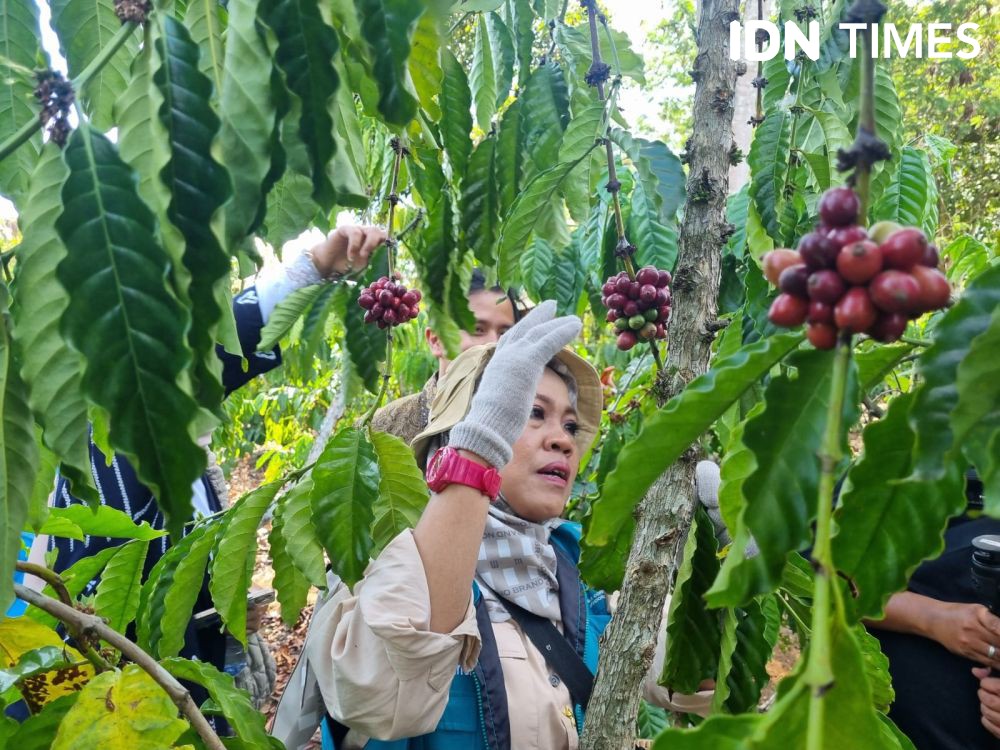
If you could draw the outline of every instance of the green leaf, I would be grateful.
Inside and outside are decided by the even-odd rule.
[[[686,200],[686,176],[680,159],[661,141],[654,141],[638,138],[634,140],[640,145],[638,165],[639,173],[643,180],[648,193],[657,197],[659,201],[660,221],[669,226],[675,221],[677,212]],[[651,181],[654,176],[656,180],[654,192]]]
[[[89,681],[72,707],[66,714],[53,741],[52,750],[93,750],[126,747],[136,750],[161,750],[172,745],[174,741],[187,727],[187,722],[177,717],[176,707],[164,689],[146,672],[136,664],[129,664],[124,669],[105,672]]]
[[[723,615],[722,653],[719,659],[719,670],[716,691],[713,701],[713,711],[722,709],[729,713],[737,714],[753,710],[757,706],[762,690],[769,680],[766,666],[772,654],[778,633],[779,615],[773,599],[752,600],[745,608],[726,609]]]
[[[602,60],[611,65],[613,73],[631,78],[640,85],[645,85],[643,58],[632,50],[630,40],[626,34],[618,30],[598,28],[598,37]],[[581,80],[592,59],[591,41],[587,22],[571,27],[561,23],[557,24],[555,31],[555,40],[571,60],[578,73]],[[620,63],[620,70],[615,64],[617,59]]]
[[[161,22],[156,46],[161,62],[153,77],[162,99],[158,115],[169,140],[170,158],[158,174],[171,195],[166,215],[184,238],[182,262],[191,278],[187,293],[191,303],[192,324],[188,332],[188,342],[194,354],[194,378],[198,402],[209,411],[218,411],[224,393],[215,356],[216,329],[228,308],[220,307],[218,290],[229,283],[230,259],[212,229],[213,217],[232,194],[228,173],[210,154],[221,123],[210,106],[212,82],[197,69],[199,50],[182,24],[168,15],[157,15]]]
[[[38,117],[40,108],[33,94],[34,84],[31,74],[41,54],[37,4],[30,2],[7,1],[0,4],[0,23],[4,32],[0,36],[0,142],[4,142],[28,122]],[[37,133],[0,163],[0,193],[10,198],[21,212],[31,207],[29,202],[24,200],[28,192],[29,182],[41,149],[42,136]]]
[[[508,107],[501,120],[499,134],[496,144],[495,179],[493,187],[499,198],[499,216],[506,216],[519,194],[519,188],[522,182],[525,160],[523,145],[523,123],[521,98],[519,98]],[[482,143],[488,142],[486,138]]]
[[[719,664],[719,651],[722,634],[719,611],[709,611],[703,598],[719,570],[718,546],[712,522],[703,508],[699,507],[695,513],[692,526],[687,538],[671,599],[668,615],[666,656],[659,682],[670,689],[689,694],[696,693],[702,681],[715,677]]]
[[[513,285],[519,277],[519,265],[520,257],[529,240],[563,182],[578,163],[589,153],[577,161],[561,163],[537,176],[518,197],[504,220],[498,244],[498,253],[499,275],[504,284]]]
[[[271,88],[272,60],[257,27],[258,0],[229,0],[220,106],[222,121],[218,147],[218,152],[233,181],[233,195],[226,207],[223,221],[226,249],[234,254],[253,227],[261,203],[268,192],[262,188],[271,169],[272,140],[276,127],[276,105]]]
[[[441,52],[442,60],[443,79],[439,96],[441,103],[441,136],[452,170],[455,181],[472,179],[472,170],[469,166],[472,144],[470,133],[472,129],[471,96],[468,79],[464,69],[449,49],[445,47]]]
[[[872,208],[871,213],[872,221],[892,221],[907,226],[924,226],[926,219],[933,214],[935,228],[937,212],[937,191],[931,168],[924,151],[907,145],[902,151],[893,171],[891,181],[879,200]],[[933,228],[929,231],[933,234]]]
[[[317,462],[313,472],[313,491],[310,499],[313,512],[313,521],[330,559],[333,571],[350,586],[360,580],[367,565],[373,548],[371,528],[374,517],[374,504],[378,498],[379,472],[376,453],[362,431],[349,427],[338,432],[329,442]]]
[[[48,501],[54,490],[56,482],[56,475],[59,465],[58,457],[41,443],[40,429],[35,425],[36,443],[39,449],[39,469],[35,476],[34,487],[28,510],[27,521],[27,526],[37,534],[47,518],[49,513]]]
[[[105,619],[111,628],[122,633],[135,618],[139,605],[143,569],[149,545],[149,541],[135,541],[120,546],[103,571],[102,577],[97,589],[94,605],[96,614]]]
[[[17,261],[13,311],[15,322],[14,336],[22,357],[21,375],[30,387],[29,402],[43,431],[44,444],[62,460],[62,473],[70,481],[73,494],[97,506],[99,498],[91,477],[86,400],[82,392],[82,360],[79,354],[68,346],[60,332],[60,319],[68,304],[64,291],[56,277],[56,268],[66,255],[66,250],[55,229],[55,221],[62,208],[61,190],[68,171],[58,147],[52,144],[46,146],[32,176],[28,199],[19,217],[23,237],[16,250]]]
[[[12,584],[15,563],[21,547],[20,533],[28,516],[29,505],[34,489],[34,481],[39,462],[39,456],[34,434],[34,423],[28,403],[28,391],[19,373],[19,366],[13,350],[8,312],[9,294],[5,286],[0,283],[0,400],[2,419],[0,423],[0,530],[0,611],[5,611],[14,599]]]
[[[116,101],[114,111],[119,128],[118,148],[121,157],[139,175],[138,194],[157,217],[160,241],[171,258],[174,283],[185,301],[190,280],[184,272],[183,259],[183,238],[166,216],[171,197],[170,191],[160,176],[171,160],[170,137],[159,116],[164,103],[161,91],[153,82],[154,70],[162,64],[154,37],[158,32],[158,24],[152,23],[144,27],[143,48],[131,63],[131,79],[127,88]]]
[[[530,180],[557,164],[560,144],[569,121],[568,98],[565,78],[561,69],[556,63],[550,62],[536,69],[532,74],[519,98],[522,103],[521,113],[520,144],[526,156],[523,179]]]
[[[298,133],[307,150],[313,181],[313,199],[327,211],[334,206],[336,193],[328,175],[328,167],[337,146],[333,136],[333,121],[329,111],[329,105],[340,82],[332,62],[338,50],[337,33],[324,21],[316,0],[261,0],[258,9],[258,16],[274,32],[277,42],[274,60],[284,75],[285,84],[301,106]]]
[[[438,121],[443,115],[436,99],[442,89],[443,77],[442,64],[440,59],[442,50],[445,46],[440,36],[438,21],[433,13],[423,13],[418,21],[411,40],[411,51],[408,63],[408,70],[421,107],[433,121]]]
[[[603,103],[595,101],[586,106],[583,110],[573,117],[565,131],[559,151],[559,162],[575,161],[591,151],[597,139],[601,138],[606,128],[605,121],[605,109]]]
[[[586,272],[581,256],[581,245],[583,241],[583,235],[576,235],[566,246],[556,250],[554,259],[553,268],[562,269],[557,273],[553,273],[550,277],[549,282],[546,286],[545,297],[555,299],[557,303],[557,315],[568,315],[577,313],[579,300],[584,291]]]
[[[287,335],[294,325],[316,301],[325,288],[323,284],[313,284],[296,290],[279,302],[270,315],[267,322],[261,332],[261,340],[256,351],[267,351],[273,349],[281,339]]]
[[[788,63],[781,53],[763,63],[763,76],[768,79],[768,85],[764,88],[762,105],[765,112],[770,112],[784,99],[791,81],[791,75],[788,68]]]
[[[113,0],[50,0],[52,26],[58,37],[61,50],[67,61],[69,77],[76,78],[107,46],[122,24],[115,13]],[[129,64],[139,51],[139,34],[133,32],[130,37],[76,95],[83,105],[93,127],[101,131],[109,130],[115,124],[112,116],[114,102],[127,86],[129,79]]]
[[[471,248],[480,263],[488,266],[496,263],[493,251],[500,231],[499,209],[500,193],[497,157],[498,142],[496,138],[488,137],[480,142],[471,156],[461,195],[461,213],[466,245]]]
[[[481,130],[488,132],[491,128],[491,120],[497,106],[497,89],[496,72],[485,14],[480,14],[477,18],[473,47],[472,66],[470,72],[470,86],[475,106],[476,121]]]
[[[310,583],[294,564],[287,547],[287,536],[284,530],[285,516],[275,513],[271,529],[268,538],[270,555],[274,572],[273,584],[276,590],[283,622],[289,627],[293,627],[306,604],[310,587]]]
[[[4,693],[21,680],[28,677],[70,665],[71,661],[68,654],[61,648],[57,646],[44,646],[28,651],[17,657],[16,663],[5,669],[0,669],[0,693]]]
[[[869,424],[863,433],[864,451],[849,473],[836,516],[838,530],[832,544],[834,564],[854,582],[857,592],[855,606],[859,615],[877,617],[889,595],[903,588],[915,568],[943,548],[942,534],[949,518],[964,507],[961,479],[954,470],[935,482],[918,482],[906,480],[912,468],[912,453],[915,437],[907,420],[915,400],[914,394],[905,394],[894,399],[885,418]]]
[[[309,582],[318,587],[325,587],[326,582],[325,564],[322,547],[319,542],[316,528],[313,524],[310,500],[313,484],[311,478],[305,478],[299,482],[279,500],[274,513],[275,523],[279,524],[285,552],[297,568]]]
[[[190,33],[191,39],[198,45],[200,52],[198,66],[202,73],[211,80],[213,88],[212,100],[217,101],[223,88],[224,68],[224,32],[228,21],[226,8],[216,0],[188,0],[184,15],[184,22]]]
[[[586,535],[588,545],[598,546],[606,544],[620,535],[629,535],[634,522],[631,515],[634,507],[656,479],[693,443],[706,431],[717,418],[749,388],[802,342],[801,333],[786,333],[757,342],[715,362],[709,371],[692,381],[684,390],[646,420],[638,437],[623,448],[614,471],[609,474],[601,493],[601,499],[595,503]]]
[[[989,328],[991,319],[1000,302],[1000,265],[995,265],[974,279],[965,290],[958,302],[940,320],[934,332],[934,344],[925,350],[918,360],[918,370],[924,379],[916,394],[914,405],[909,414],[909,422],[916,436],[914,474],[917,479],[930,480],[942,477],[946,469],[945,455],[954,445],[954,435],[951,425],[951,413],[959,401],[957,374],[960,363],[967,357],[973,341]]]
[[[674,268],[678,251],[678,235],[674,224],[666,226],[660,222],[659,214],[649,197],[641,181],[637,181],[631,195],[627,234],[637,249],[635,254],[634,263],[638,266],[652,265],[658,268],[670,270]]]
[[[879,712],[884,714],[888,713],[895,698],[895,693],[889,668],[889,660],[881,650],[880,641],[860,623],[852,627],[853,633],[858,642],[862,652],[867,680],[872,690],[872,697],[874,706]]]
[[[510,30],[498,14],[494,12],[485,14],[487,29],[494,67],[494,80],[496,95],[495,105],[498,110],[510,95],[513,79],[515,56],[514,44]]]
[[[999,461],[991,448],[1000,433],[1000,390],[996,376],[997,368],[997,353],[1000,349],[1000,312],[995,311],[987,330],[973,340],[967,354],[959,365],[957,375],[958,400],[951,416],[951,423],[955,436],[956,445],[960,445],[968,458],[977,466],[986,486],[990,485],[989,477],[995,475]],[[991,492],[987,492],[986,499],[991,512],[994,505]]]
[[[145,541],[149,541],[163,537],[165,532],[151,527],[146,521],[136,524],[128,514],[115,508],[105,505],[92,509],[76,503],[66,507],[54,507],[50,509],[47,521],[42,527],[40,533],[60,535],[82,540],[85,535]],[[67,522],[74,530],[73,534],[58,534],[58,528],[67,528]]]
[[[810,111],[816,123],[809,128],[809,136],[805,142],[805,155],[808,160],[809,154],[825,155],[827,168],[825,181],[818,177],[817,184],[820,190],[825,190],[830,187],[838,174],[837,167],[839,149],[849,147],[853,141],[852,137],[846,126],[837,115],[821,109]],[[808,127],[809,122],[799,122],[799,128]]]
[[[862,393],[866,393],[876,386],[908,355],[912,352],[913,346],[906,344],[878,346],[862,352],[855,352],[854,357],[858,367],[859,381]]]
[[[141,481],[153,491],[173,534],[191,514],[191,485],[204,469],[206,456],[187,431],[198,409],[194,400],[177,382],[190,357],[184,338],[189,319],[176,299],[164,285],[170,260],[154,238],[155,219],[135,192],[134,173],[121,161],[109,140],[87,127],[80,127],[73,134],[64,153],[70,172],[62,190],[64,210],[55,226],[69,253],[57,268],[57,276],[70,295],[70,302],[62,318],[62,327],[72,345],[87,358],[82,385],[87,396],[111,415],[111,446],[130,459]]]
[[[113,556],[118,551],[118,547],[109,547],[92,556],[83,557],[67,569],[61,572],[60,576],[71,598],[75,600],[101,572]],[[34,607],[29,607],[25,615],[36,621],[54,629],[58,622],[56,618]],[[59,598],[54,589],[47,584],[41,593],[52,598]]]
[[[768,112],[763,123],[756,129],[747,160],[752,176],[750,191],[751,199],[769,236],[780,244],[782,235],[778,220],[779,212],[784,200],[783,194],[788,161],[790,131],[792,116],[785,108]]]
[[[358,112],[352,91],[344,84],[337,88],[334,116],[336,132],[339,138],[338,147],[331,162],[330,175],[337,193],[338,204],[349,208],[364,209],[368,207],[370,199],[365,182],[368,158],[365,151]],[[335,66],[342,81],[347,79],[340,66]]]
[[[727,198],[726,221],[734,227],[735,231],[728,241],[725,253],[734,255],[738,260],[743,258],[747,248],[747,218],[749,198],[749,183],[745,183],[738,192],[732,194]]]
[[[227,511],[212,560],[210,570],[209,590],[214,604],[228,630],[242,643],[246,644],[246,596],[250,586],[254,559],[257,547],[257,530],[265,513],[285,481],[278,480],[262,486],[242,497]]]
[[[656,736],[670,725],[670,718],[668,713],[664,709],[642,700],[639,707],[639,711],[637,719],[637,737],[646,739],[653,738]]]
[[[761,553],[755,558],[744,560],[737,556],[724,567],[740,567],[755,575],[736,575],[737,580],[724,589],[726,579],[721,577],[707,597],[713,606],[738,605],[778,585],[788,555],[807,546],[811,539],[810,526],[814,518],[820,471],[819,453],[829,404],[834,352],[807,350],[795,353],[786,363],[798,372],[794,379],[786,375],[772,378],[765,392],[765,409],[747,421],[742,443],[753,453],[756,468],[742,482],[742,492],[745,502],[744,522],[757,543]],[[851,367],[844,405],[842,440],[846,441],[847,430],[857,419],[857,372]]]
[[[550,244],[539,237],[535,237],[532,243],[525,251],[521,258],[521,276],[525,289],[531,298],[537,300],[545,299],[543,289],[547,286],[552,275],[555,258],[554,251]]]
[[[523,88],[530,73],[534,38],[534,16],[529,0],[507,0],[507,18],[514,36],[518,67],[518,87]]]
[[[41,712],[30,716],[18,726],[18,730],[8,738],[8,747],[20,750],[50,750],[58,729],[67,713],[81,695],[78,691],[61,696],[45,704]]]
[[[139,645],[153,655],[158,657],[176,655],[183,646],[185,632],[192,615],[192,611],[204,584],[205,569],[220,529],[219,522],[211,522],[197,527],[166,551],[155,564],[141,590],[136,627]]]
[[[404,530],[415,526],[428,499],[423,473],[416,464],[413,452],[402,440],[388,433],[371,431],[370,435],[378,463],[379,476],[378,497],[373,506],[374,521],[372,527],[374,555]]]
[[[265,219],[264,235],[274,248],[281,248],[285,242],[298,236],[309,226],[320,209],[311,197],[312,182],[309,177],[290,171],[286,171],[267,195],[267,209]]]
[[[199,684],[206,688],[212,701],[235,731],[237,736],[249,747],[261,750],[281,750],[282,744],[268,735],[265,729],[264,715],[253,706],[247,693],[236,687],[231,676],[218,670],[209,663],[178,658],[171,658],[162,660],[161,665],[176,678]]]
[[[841,617],[833,617],[829,658],[834,670],[834,681],[822,692],[823,713],[813,713],[812,691],[800,671],[784,682],[778,700],[767,713],[736,716],[714,714],[692,731],[668,729],[657,738],[653,750],[691,750],[708,747],[720,750],[776,750],[780,748],[805,747],[807,735],[815,738],[817,747],[830,748],[864,747],[880,750],[897,750],[900,746],[891,732],[886,732],[873,702],[872,691],[866,676],[865,656],[854,634]]]
[[[369,47],[373,63],[373,72],[378,83],[379,95],[378,109],[390,125],[405,126],[416,114],[416,101],[406,88],[405,81],[406,65],[410,52],[410,34],[415,22],[424,10],[424,4],[419,0],[355,0],[355,6],[361,22],[361,32]]]
[[[411,254],[416,264],[425,298],[429,304],[434,305],[444,310],[448,310],[448,297],[447,292],[449,271],[457,258],[458,245],[455,239],[454,214],[450,193],[438,191],[437,195],[430,199],[425,196],[431,195],[430,191],[425,189],[421,194],[427,208],[426,221],[417,241],[410,246]],[[445,180],[438,164],[425,161],[425,167],[436,172],[442,185]]]
[[[373,325],[367,324],[363,321],[365,310],[359,306],[352,292],[348,287],[342,285],[337,288],[334,304],[344,322],[346,347],[351,363],[368,390],[373,393],[377,393],[379,376],[378,363],[385,359],[386,343],[386,334]],[[365,272],[359,280],[359,287],[367,286],[387,272],[386,252],[383,246],[375,252]]]

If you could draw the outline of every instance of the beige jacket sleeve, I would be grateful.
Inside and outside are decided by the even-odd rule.
[[[315,673],[328,711],[351,729],[371,737],[388,740],[419,735],[434,731],[446,706],[451,682],[459,667],[470,671],[476,663],[481,645],[471,593],[468,609],[462,622],[450,633],[431,633],[429,595],[424,570],[410,530],[398,535],[369,566],[352,595],[344,588],[323,610],[322,622],[315,623],[305,653]]]

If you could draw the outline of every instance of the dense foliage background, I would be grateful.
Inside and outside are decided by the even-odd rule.
[[[914,322],[896,345],[858,340],[843,381],[834,383],[834,353],[817,351],[766,320],[772,291],[758,268],[766,250],[793,246],[816,222],[819,194],[842,181],[835,158],[858,131],[860,67],[834,26],[847,10],[844,1],[775,1],[774,18],[799,22],[815,12],[825,29],[821,60],[768,61],[756,129],[741,123],[750,178],[729,194],[713,368],[661,408],[654,395],[658,369],[648,345],[619,352],[599,298],[602,281],[620,270],[618,215],[640,265],[677,270],[681,218],[714,187],[686,173],[698,7],[684,0],[669,3],[645,41],[618,32],[611,3],[597,24],[601,57],[612,66],[605,102],[584,79],[593,61],[587,11],[559,0],[329,0],[158,0],[144,22],[143,4],[124,0],[52,0],[52,20],[76,101],[50,76],[34,3],[0,3],[0,190],[17,208],[19,234],[3,247],[1,367],[0,606],[6,607],[22,528],[60,536],[109,535],[132,540],[63,574],[70,601],[102,570],[103,582],[90,604],[120,632],[135,621],[138,643],[177,677],[203,682],[248,747],[268,746],[262,722],[224,676],[176,657],[196,586],[207,570],[217,608],[233,633],[245,631],[245,594],[262,518],[273,515],[269,546],[282,615],[294,623],[328,562],[350,584],[394,533],[414,522],[426,497],[408,447],[359,423],[376,401],[417,391],[437,367],[422,338],[430,325],[453,351],[470,318],[464,293],[473,264],[532,301],[551,298],[586,321],[578,347],[607,377],[605,428],[579,476],[569,514],[585,523],[583,574],[596,587],[619,589],[632,536],[632,509],[660,473],[692,446],[723,463],[722,509],[735,541],[720,551],[704,517],[697,515],[674,586],[672,644],[663,680],[678,691],[715,677],[717,716],[696,730],[666,730],[664,747],[719,747],[722,736],[757,738],[732,747],[792,746],[808,733],[824,747],[908,747],[884,715],[893,696],[884,659],[858,619],[877,614],[918,563],[938,551],[946,519],[961,510],[960,471],[974,463],[987,484],[987,513],[1000,514],[1000,393],[990,373],[997,367],[1000,86],[996,71],[997,17],[986,2],[891,3],[887,22],[980,22],[978,59],[879,61],[874,92],[877,126],[893,157],[874,169],[867,220],[918,226],[935,239],[960,302]],[[264,332],[265,344],[281,341],[286,364],[223,400],[214,343],[238,353],[229,303],[272,252],[310,226],[326,232],[340,220],[386,223],[393,179],[400,197],[391,228],[400,242],[357,281],[368,283],[392,262],[428,301],[420,319],[388,336],[363,322],[351,283],[305,288],[278,307]],[[97,747],[95,724],[112,716],[100,699],[110,687],[150,694],[150,716],[176,716],[173,706],[145,672],[84,648],[62,651],[51,616],[33,606],[25,618],[0,620],[0,687],[7,702],[39,677],[45,686],[32,725],[0,724],[1,738],[52,737],[53,747]],[[147,546],[160,535],[107,511],[45,509],[57,469],[96,507],[87,451],[91,424],[97,444],[126,455],[159,496],[177,543],[140,586]],[[832,404],[844,407],[836,442],[851,446],[836,470],[855,460],[828,542],[834,566],[861,591],[855,598],[820,580],[798,550],[810,547],[824,473],[816,461]],[[207,461],[196,439],[209,432],[225,469],[251,459],[266,479],[224,514],[191,525],[190,486]],[[783,624],[799,637],[805,655],[768,715],[755,714],[767,661]],[[633,122],[617,108],[625,86],[662,102],[660,117]],[[180,719],[163,724],[161,746],[204,742]],[[669,723],[664,713],[643,706],[638,732],[652,737]],[[805,689],[836,676],[824,716]],[[833,593],[837,606],[817,617],[811,606],[817,592]],[[606,140],[622,191],[610,195]],[[116,748],[142,734],[122,720]],[[827,660],[826,674],[804,669],[818,652]],[[752,533],[762,551],[754,561],[742,557]],[[80,692],[59,687],[72,669]],[[397,167],[393,138],[409,150]]]

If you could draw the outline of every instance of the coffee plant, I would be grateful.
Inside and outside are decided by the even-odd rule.
[[[21,239],[3,252],[0,291],[0,609],[21,598],[27,612],[0,619],[0,703],[27,702],[27,721],[0,720],[0,747],[280,747],[245,694],[213,666],[179,656],[203,579],[226,630],[245,640],[247,599],[259,528],[269,520],[269,552],[282,619],[293,625],[330,569],[350,586],[394,535],[416,523],[428,495],[409,446],[370,427],[375,410],[393,395],[418,389],[434,370],[419,332],[428,325],[452,356],[475,321],[465,297],[474,265],[527,300],[551,299],[586,322],[577,349],[604,370],[604,434],[585,460],[567,513],[584,524],[582,572],[589,585],[622,593],[601,656],[583,748],[631,748],[639,735],[660,748],[911,748],[886,715],[893,696],[886,659],[860,620],[877,617],[920,562],[939,553],[947,520],[965,509],[961,477],[973,465],[984,482],[985,513],[1000,517],[1000,269],[987,216],[973,235],[941,228],[938,177],[951,168],[942,138],[910,139],[892,78],[863,33],[854,59],[839,21],[877,22],[885,10],[877,0],[779,0],[774,20],[823,27],[820,59],[776,57],[757,65],[749,182],[729,192],[728,169],[743,158],[732,137],[738,63],[728,60],[728,24],[741,16],[736,0],[699,3],[693,123],[683,154],[631,131],[618,103],[624,82],[645,83],[644,62],[614,25],[614,5],[526,0],[227,0],[50,0],[52,26],[69,69],[66,77],[50,68],[34,1],[0,4],[0,192],[16,206]],[[310,227],[329,232],[341,211],[386,228],[388,239],[365,269],[290,293],[270,315],[257,351],[282,345],[283,367],[224,400],[216,346],[242,356],[231,301],[262,264],[261,246],[280,247]],[[199,437],[213,432],[227,452],[266,441],[268,480],[213,517],[194,516],[191,487],[207,467]],[[164,513],[167,531],[158,531],[100,503],[89,441],[127,458]],[[660,606],[669,592],[668,648],[660,683],[683,693],[714,679],[713,715],[697,725],[641,702],[640,683],[651,662]],[[64,538],[111,537],[122,542],[57,573],[26,555],[23,531]],[[707,514],[695,510],[694,461],[705,455],[721,460],[720,508],[733,540],[721,547]],[[756,710],[781,626],[797,634],[802,656],[766,712]],[[57,472],[84,504],[47,506]],[[237,737],[220,741],[206,715],[224,715]],[[203,685],[211,699],[199,707],[180,681]],[[46,582],[39,593],[14,580],[24,572]]]

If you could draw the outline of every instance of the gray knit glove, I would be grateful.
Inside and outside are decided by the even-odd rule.
[[[512,447],[523,431],[528,419],[538,384],[547,363],[566,345],[578,336],[583,323],[575,316],[554,317],[557,304],[551,300],[542,303],[501,337],[492,358],[485,369],[468,413],[463,420],[451,430],[449,445],[475,453],[497,469],[507,464],[512,456]]]
[[[719,502],[719,491],[721,483],[721,475],[719,466],[712,461],[704,460],[698,462],[696,466],[696,486],[698,498],[701,504],[706,510],[713,524],[717,539],[724,544],[728,544],[732,541],[731,536],[723,520]],[[744,553],[746,557],[755,557],[759,551],[755,541],[751,537]]]

